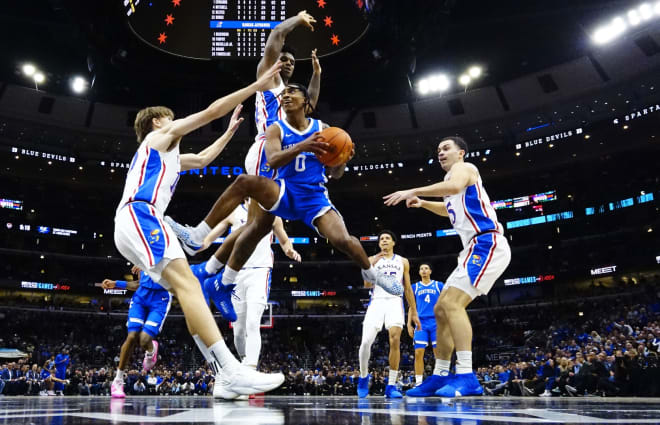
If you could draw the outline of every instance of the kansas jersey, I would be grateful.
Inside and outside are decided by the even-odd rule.
[[[378,273],[383,273],[383,274],[396,276],[397,279],[403,286],[404,264],[401,256],[394,254],[391,259],[384,257],[379,260],[374,266]],[[401,298],[401,295],[398,296],[390,294],[379,286],[375,285],[372,291],[372,299],[389,298],[394,298],[396,299]]]
[[[273,239],[273,232],[271,232],[260,240],[252,254],[242,268],[273,268],[273,252],[271,248],[271,244]],[[247,222],[248,216],[247,204],[241,204],[233,212],[236,222],[231,228],[232,233],[242,226]]]
[[[179,143],[169,152],[160,152],[148,146],[146,142],[142,142],[132,160],[126,179],[123,195],[117,211],[121,209],[125,204],[135,201],[142,201],[152,205],[159,214],[164,213],[170,201],[179,178],[180,166]]]
[[[325,167],[318,159],[315,154],[308,152],[303,152],[292,161],[276,170],[276,179],[284,179],[288,182],[313,185],[326,182]],[[294,128],[284,119],[276,121],[274,124],[280,128],[282,150],[288,149],[310,137],[313,133],[322,130],[322,122],[319,120],[308,118],[308,125],[305,130],[299,131]]]
[[[418,315],[420,319],[434,318],[434,307],[443,288],[443,283],[433,280],[429,284],[425,284],[421,281],[411,285],[415,296]]]
[[[265,133],[267,127],[274,123],[276,121],[283,118],[283,112],[280,105],[281,94],[285,87],[284,83],[280,79],[280,83],[276,88],[262,92],[256,92],[255,107],[255,121],[258,135]]]
[[[477,182],[457,194],[443,197],[451,222],[461,239],[463,246],[467,246],[469,242],[475,235],[489,231],[496,231],[503,234],[502,225],[497,221],[497,217],[494,209],[491,205],[490,200],[484,188],[480,175],[479,176]],[[445,182],[450,178],[451,171],[445,175]],[[468,165],[478,171],[474,165],[466,163]]]

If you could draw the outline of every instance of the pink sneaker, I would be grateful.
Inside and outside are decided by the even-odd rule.
[[[158,345],[157,341],[153,340],[152,342],[153,346],[153,352],[151,356],[145,356],[144,360],[143,361],[143,368],[145,371],[149,371],[153,368],[157,361],[158,355]]]
[[[114,398],[125,398],[125,395],[123,387],[123,382],[119,381],[113,381],[111,385],[111,397]]]

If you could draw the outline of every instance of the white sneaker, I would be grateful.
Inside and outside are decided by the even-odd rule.
[[[50,396],[55,396],[55,392],[51,390],[49,390],[48,392],[47,390],[47,395]]]
[[[282,385],[285,379],[283,373],[277,373],[269,374],[258,372],[253,369],[240,364],[235,370],[233,370],[231,375],[225,374],[225,379],[221,380],[226,382],[225,389],[240,395],[248,395],[268,392]]]
[[[387,275],[380,273],[376,273],[376,282],[371,282],[372,279],[369,279],[366,275],[367,270],[362,270],[362,275],[363,279],[374,284],[379,286],[388,293],[392,295],[399,296],[403,294],[404,290],[403,286],[399,280],[395,276]]]
[[[230,381],[225,375],[222,371],[218,371],[218,372],[215,376],[215,381],[213,389],[213,399],[219,399],[232,400],[237,398],[240,395],[229,389]]]
[[[542,397],[552,397],[552,393],[546,389],[543,393],[538,396]]]
[[[182,225],[173,220],[170,216],[165,216],[164,220],[172,229],[181,243],[181,246],[191,257],[201,251],[203,244],[203,240],[196,240],[193,227],[186,225]]]

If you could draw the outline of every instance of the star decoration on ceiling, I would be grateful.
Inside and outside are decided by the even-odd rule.
[[[181,0],[172,0],[173,6],[173,7],[177,7],[180,6]]]
[[[175,18],[170,14],[168,14],[165,19],[165,21],[167,25],[168,26],[173,24]]]
[[[338,46],[340,41],[339,37],[335,34],[333,34],[331,38],[332,45]]]
[[[158,38],[159,44],[164,44],[166,41],[167,35],[163,32],[162,34],[161,32]]]
[[[317,0],[318,7],[320,8],[324,8],[326,4],[326,1],[324,0]]]
[[[331,27],[334,22],[330,16],[326,16],[324,20],[325,26],[330,27]]]

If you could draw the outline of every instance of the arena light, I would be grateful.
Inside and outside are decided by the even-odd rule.
[[[447,75],[443,74],[438,74],[419,80],[417,85],[417,89],[420,95],[425,95],[433,93],[443,92],[449,89],[450,85],[450,81]]]
[[[610,24],[601,26],[596,30],[592,36],[592,40],[597,44],[605,44],[613,40],[625,32],[627,25],[624,19],[620,17],[615,17]]]
[[[71,89],[72,89],[74,93],[80,94],[86,91],[88,85],[87,81],[83,78],[79,76],[75,76],[71,81]]]
[[[477,66],[472,66],[468,71],[468,73],[470,77],[475,79],[480,77],[482,73],[482,71],[481,67]]]
[[[38,72],[33,75],[33,76],[35,83],[40,84],[44,82],[45,81],[45,77],[43,73],[39,72]]]
[[[27,63],[23,65],[22,70],[25,75],[29,77],[31,77],[35,74],[36,70],[36,68],[33,64]]]
[[[464,74],[459,77],[459,83],[464,86],[468,86],[470,83],[472,79],[470,75],[466,74]]]
[[[660,15],[660,1],[658,1],[655,5],[654,9],[656,14],[659,15]]]
[[[641,22],[641,17],[638,11],[634,9],[629,11],[628,11],[627,15],[630,25],[635,26],[639,25]]]
[[[653,16],[653,10],[652,6],[648,3],[642,3],[638,8],[639,15],[640,15],[642,20],[647,21],[645,20],[650,20]]]

